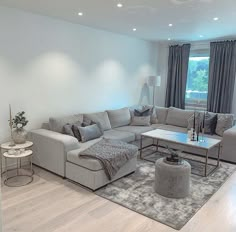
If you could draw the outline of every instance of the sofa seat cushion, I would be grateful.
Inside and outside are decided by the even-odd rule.
[[[125,131],[121,131],[112,129],[113,130],[109,130],[104,132],[104,136],[103,137],[107,139],[114,139],[123,141],[128,143],[134,141],[135,139],[135,134],[130,132]]]
[[[84,158],[79,157],[79,154],[83,151],[89,147],[102,139],[103,138],[99,138],[99,139],[90,140],[90,141],[84,143],[80,143],[80,148],[75,150],[69,151],[67,154],[67,161],[71,162],[72,163],[88,169],[94,171],[102,170],[103,169],[99,161],[94,159]]]
[[[187,133],[187,128],[180,127],[171,125],[157,124],[152,124],[152,128],[155,129],[159,129],[166,130],[170,131],[177,132]]]
[[[135,140],[139,140],[141,138],[141,134],[152,130],[154,129],[150,126],[122,126],[124,127],[115,128],[115,130],[122,131],[130,132],[131,133],[135,134]]]
[[[117,127],[129,125],[131,121],[131,114],[129,108],[125,108],[114,110],[107,110],[108,115],[110,122],[112,128],[117,128]]]

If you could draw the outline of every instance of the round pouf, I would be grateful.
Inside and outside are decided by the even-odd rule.
[[[190,188],[191,178],[190,179],[191,171],[191,166],[187,161],[183,161],[183,163],[179,165],[174,165],[164,162],[164,158],[163,158],[156,160],[155,167],[155,191],[159,194],[166,197],[171,198],[183,198],[188,196],[190,192]]]

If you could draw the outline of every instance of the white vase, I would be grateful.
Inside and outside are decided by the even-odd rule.
[[[22,144],[26,142],[27,138],[27,132],[28,131],[24,130],[24,128],[19,128],[21,129],[15,129],[12,134],[13,138],[13,140],[15,143],[16,144]]]

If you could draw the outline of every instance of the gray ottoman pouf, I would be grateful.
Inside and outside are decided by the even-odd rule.
[[[164,161],[164,157],[156,161],[155,166],[155,191],[159,194],[166,197],[173,198],[183,198],[188,196],[190,192],[191,172],[191,166],[187,161],[183,161],[183,163],[179,165],[175,165],[169,164]]]

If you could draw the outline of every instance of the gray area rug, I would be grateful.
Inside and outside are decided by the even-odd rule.
[[[111,201],[119,204],[123,206],[173,228],[179,231],[197,212],[212,196],[233,173],[236,168],[236,166],[230,164],[222,163],[218,169],[214,173],[207,177],[202,177],[192,174],[191,177],[192,182],[191,187],[191,192],[188,198],[180,199],[176,199],[166,198],[157,194],[154,190],[154,184],[155,168],[154,163],[142,160],[138,160],[138,163],[136,172],[126,177],[120,179],[97,191],[96,194]]]

